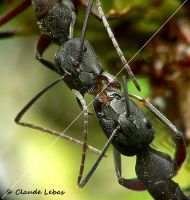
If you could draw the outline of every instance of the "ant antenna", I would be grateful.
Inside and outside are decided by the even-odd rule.
[[[99,14],[102,19],[102,21],[105,27],[112,42],[125,68],[129,76],[132,80],[138,91],[141,91],[141,88],[138,82],[130,68],[130,67],[121,50],[114,36],[112,31],[106,18],[102,8],[101,4],[99,0],[96,0],[96,4],[98,9]]]
[[[129,104],[129,98],[127,86],[127,78],[125,74],[123,77],[124,89],[124,93],[126,105],[126,115],[127,117],[131,116],[131,114]]]
[[[87,24],[90,13],[92,8],[93,2],[93,0],[88,0],[88,4],[85,15],[85,19],[83,25],[81,37],[81,44],[79,49],[79,53],[78,62],[81,63],[83,50],[84,41],[85,37]]]

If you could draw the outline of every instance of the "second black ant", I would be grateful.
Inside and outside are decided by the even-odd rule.
[[[133,94],[128,94],[126,81],[124,78],[124,94],[116,90],[105,89],[100,95],[95,98],[93,103],[96,115],[99,120],[99,123],[105,134],[108,139],[108,141],[104,147],[101,154],[83,180],[79,183],[79,187],[83,187],[87,183],[111,144],[113,145],[113,151],[116,175],[118,179],[119,184],[126,188],[137,191],[147,190],[155,200],[189,200],[190,198],[184,195],[178,184],[173,181],[172,179],[180,168],[186,157],[186,148],[184,139],[182,133],[176,129],[176,127],[151,104],[149,102],[142,98]],[[146,115],[136,103],[128,97],[129,96],[139,101],[163,123],[172,131],[174,140],[176,144],[174,159],[173,159],[167,154],[159,151],[151,147],[150,146],[154,138],[154,128]],[[131,179],[122,178],[121,167],[121,155],[126,156],[136,156],[136,167],[135,167],[137,178]]]

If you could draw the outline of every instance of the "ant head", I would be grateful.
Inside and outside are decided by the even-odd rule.
[[[121,144],[121,148],[125,146],[125,154],[129,156],[131,156],[135,155],[139,153],[143,150],[147,148],[152,141],[154,137],[154,131],[151,124],[148,119],[144,112],[131,100],[129,99],[130,116],[125,112],[127,112],[125,99],[124,97],[121,101],[121,107],[123,107],[124,112],[119,116],[118,121],[118,122],[120,126],[120,131],[122,139],[120,139]]]
[[[96,114],[99,120],[99,122],[104,131],[109,138],[112,133],[116,127],[120,127],[114,139],[113,144],[115,147],[121,154],[129,156],[133,156],[141,152],[149,146],[152,141],[154,137],[154,131],[146,115],[133,101],[129,99],[130,115],[128,115],[126,105],[126,100],[125,96],[120,91],[114,90],[103,90],[105,91],[95,98],[93,103]]]
[[[70,88],[78,90],[81,92],[81,87],[83,92],[87,92],[95,86],[97,82],[97,78],[101,73],[103,70],[102,66],[98,58],[97,57],[95,52],[91,46],[87,41],[84,41],[82,56],[81,62],[78,60],[80,52],[81,44],[81,39],[79,38],[73,38],[66,42],[65,42],[63,46],[57,51],[55,60],[56,64],[56,66],[59,72],[62,73],[68,72],[68,74],[71,74],[68,84]]]

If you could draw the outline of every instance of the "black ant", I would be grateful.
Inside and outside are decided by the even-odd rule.
[[[95,97],[93,104],[96,115],[99,120],[99,123],[108,139],[108,141],[104,147],[101,154],[88,173],[83,180],[79,183],[79,187],[82,187],[86,184],[97,167],[108,148],[112,143],[114,151],[113,149],[115,169],[119,184],[128,189],[139,191],[147,189],[154,199],[163,200],[169,199],[172,200],[188,200],[189,198],[184,195],[179,186],[179,185],[172,180],[183,163],[186,156],[186,148],[183,136],[181,132],[177,130],[175,126],[152,105],[149,102],[142,98],[133,94],[128,94],[126,79],[124,79],[124,94],[116,90],[105,89],[99,96]],[[146,115],[140,108],[129,96],[139,101],[162,122],[170,129],[172,130],[173,136],[176,144],[174,160],[167,154],[156,150],[151,147],[150,146],[154,138],[154,129]],[[138,178],[128,179],[123,178],[121,172],[121,155],[128,156],[132,156],[136,155],[136,173]]]

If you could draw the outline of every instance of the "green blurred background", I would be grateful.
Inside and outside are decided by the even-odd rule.
[[[79,189],[76,185],[82,148],[60,138],[55,144],[56,137],[34,130],[18,126],[14,123],[14,119],[17,114],[32,97],[49,83],[57,78],[58,76],[41,65],[35,58],[35,47],[39,35],[37,27],[35,25],[35,18],[31,8],[13,20],[1,28],[0,30],[13,30],[15,27],[19,29],[27,30],[26,33],[18,37],[0,40],[0,78],[1,82],[0,87],[0,131],[1,135],[0,144],[0,185],[3,192],[14,186],[12,194],[8,195],[11,199],[61,200],[62,199],[72,200],[77,199],[97,199],[101,200],[126,199],[136,200],[141,199],[152,199],[147,192],[136,192],[125,189],[118,184],[115,175],[111,147],[107,154],[109,156],[103,160],[89,182],[83,189]],[[118,14],[125,7],[127,12],[132,9],[136,11],[129,13],[129,19],[133,22],[138,33],[132,38],[125,38],[125,42],[120,41],[120,38],[117,38],[121,45],[124,52],[129,60],[137,50],[137,44],[133,45],[132,40],[136,41],[140,32],[139,43],[144,41],[156,30],[157,30],[164,20],[168,18],[179,5],[179,1],[165,1],[157,8],[152,5],[151,1],[134,0],[129,2],[124,1],[102,1],[107,13],[112,9]],[[63,131],[81,111],[71,91],[66,87],[64,83],[60,83],[59,85],[52,89],[38,101],[24,117],[24,121],[26,121],[60,131]],[[108,61],[113,60],[118,66],[122,66],[103,27],[104,26],[91,16],[89,23],[87,37],[93,45],[106,69],[110,72],[115,73],[120,69],[112,69],[107,65]],[[106,139],[102,132],[94,115],[89,117],[89,144],[101,149],[105,143]],[[37,189],[42,191],[52,189],[65,191],[64,196],[56,195],[14,195],[15,190],[22,188],[24,190],[33,190]],[[135,158],[123,158],[123,175],[129,178],[135,177]],[[66,133],[71,136],[82,140],[83,120],[81,116]],[[184,167],[175,179],[183,188],[190,184],[189,177],[189,169]],[[150,92],[149,82],[147,77],[139,77],[143,90],[141,96],[148,96]],[[80,36],[82,21],[84,14],[84,9],[80,8],[76,25],[75,36]],[[85,172],[90,168],[98,156],[88,151]],[[52,45],[45,54],[46,59],[53,60],[57,45]],[[4,13],[20,1],[15,1],[11,4],[0,4],[0,14]],[[128,14],[120,19],[111,21],[111,26],[113,27],[128,20]],[[167,144],[165,150],[169,152],[172,148],[171,144]],[[129,90],[136,93],[136,89],[130,84]],[[92,98],[88,95],[86,98],[89,103]],[[149,13],[144,14],[148,9]],[[140,16],[144,16],[143,20]]]

